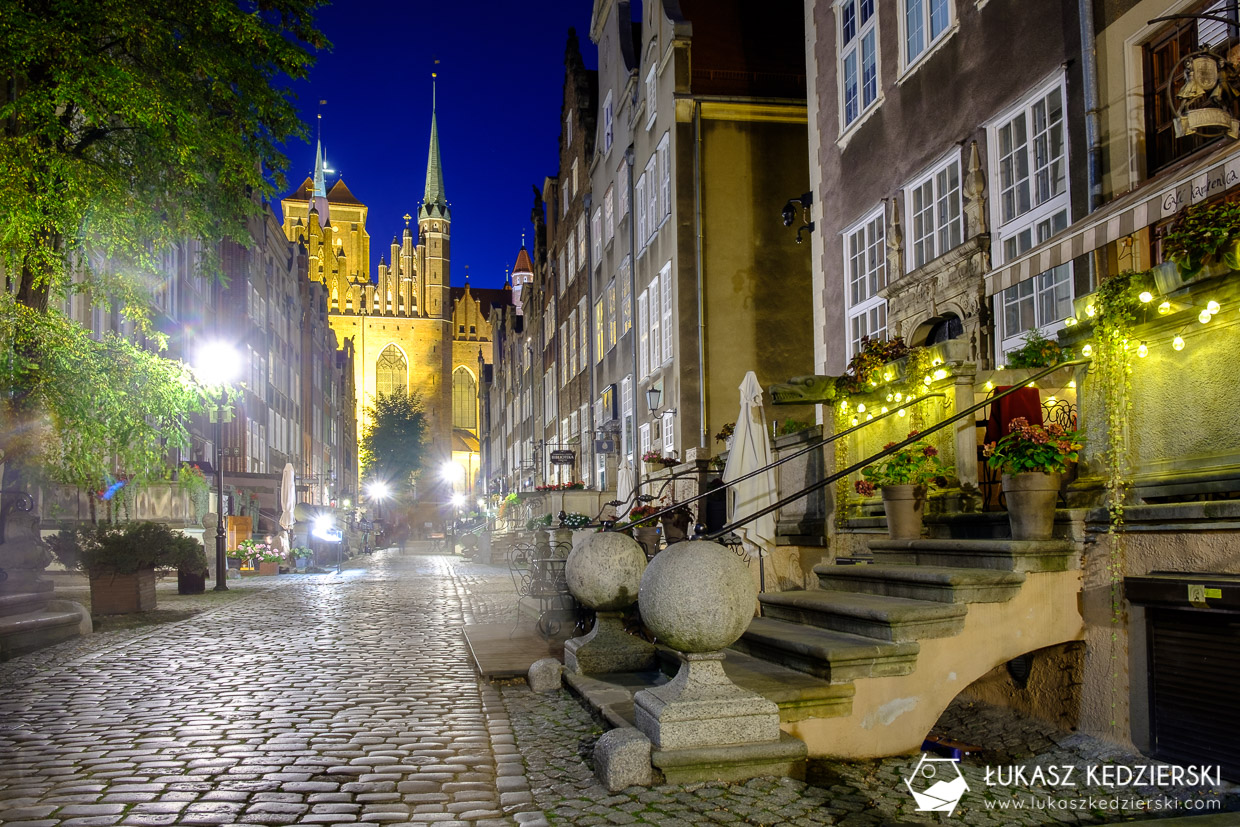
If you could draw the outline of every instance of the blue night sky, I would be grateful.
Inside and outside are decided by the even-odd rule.
[[[310,145],[295,143],[287,148],[289,192],[313,171],[315,117],[323,98],[322,136],[329,166],[339,172],[354,195],[369,208],[367,225],[371,238],[371,275],[404,225],[401,215],[414,213],[424,191],[431,116],[431,71],[438,70],[438,124],[446,193],[452,209],[452,284],[464,284],[467,269],[472,285],[500,288],[526,233],[527,246],[532,246],[532,187],[556,172],[564,72],[563,61],[568,28],[576,27],[587,67],[596,68],[597,60],[588,37],[592,0],[551,0],[534,5],[497,0],[480,3],[437,3],[372,0],[342,0],[319,11],[319,27],[333,43],[333,49],[320,55],[308,82],[295,85],[302,118],[311,128]]]

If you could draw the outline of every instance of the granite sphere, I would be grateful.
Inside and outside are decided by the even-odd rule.
[[[688,541],[675,544],[658,554],[647,567],[641,579],[639,606],[643,621],[662,643],[686,653],[710,652],[724,648],[739,639],[753,618],[757,591],[747,567],[737,555],[715,543],[703,541]]]
[[[643,572],[647,563],[645,551],[631,536],[617,532],[599,532],[587,538],[575,547],[568,557],[564,568],[569,590],[579,602],[597,611],[618,611],[636,603]]]

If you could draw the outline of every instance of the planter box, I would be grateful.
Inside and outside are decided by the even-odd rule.
[[[178,570],[178,594],[186,595],[195,594],[203,594],[205,591],[206,579],[208,575],[208,570],[198,571]]]
[[[279,574],[279,561],[274,561],[272,562],[259,562],[257,565],[257,574],[260,576],[273,576]]]
[[[153,568],[147,568],[131,574],[119,574],[110,572],[90,573],[91,614],[102,615],[132,613],[153,610],[156,606],[155,573]]]

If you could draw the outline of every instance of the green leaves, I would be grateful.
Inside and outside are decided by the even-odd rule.
[[[411,487],[413,475],[422,468],[427,456],[427,416],[419,394],[401,388],[391,394],[378,393],[374,406],[366,409],[370,420],[360,441],[359,451],[364,477],[388,482],[404,492]]]

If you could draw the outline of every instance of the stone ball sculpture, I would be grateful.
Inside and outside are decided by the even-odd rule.
[[[646,556],[641,545],[626,534],[615,532],[599,532],[587,538],[575,547],[566,560],[565,567],[566,582],[570,591],[579,602],[597,611],[620,611],[636,602],[643,572],[647,565]]]
[[[747,567],[737,555],[715,543],[704,541],[687,541],[675,544],[654,557],[640,580],[639,607],[643,621],[662,643],[686,653],[701,653],[719,650],[733,643],[744,633],[753,617],[757,591]]]

